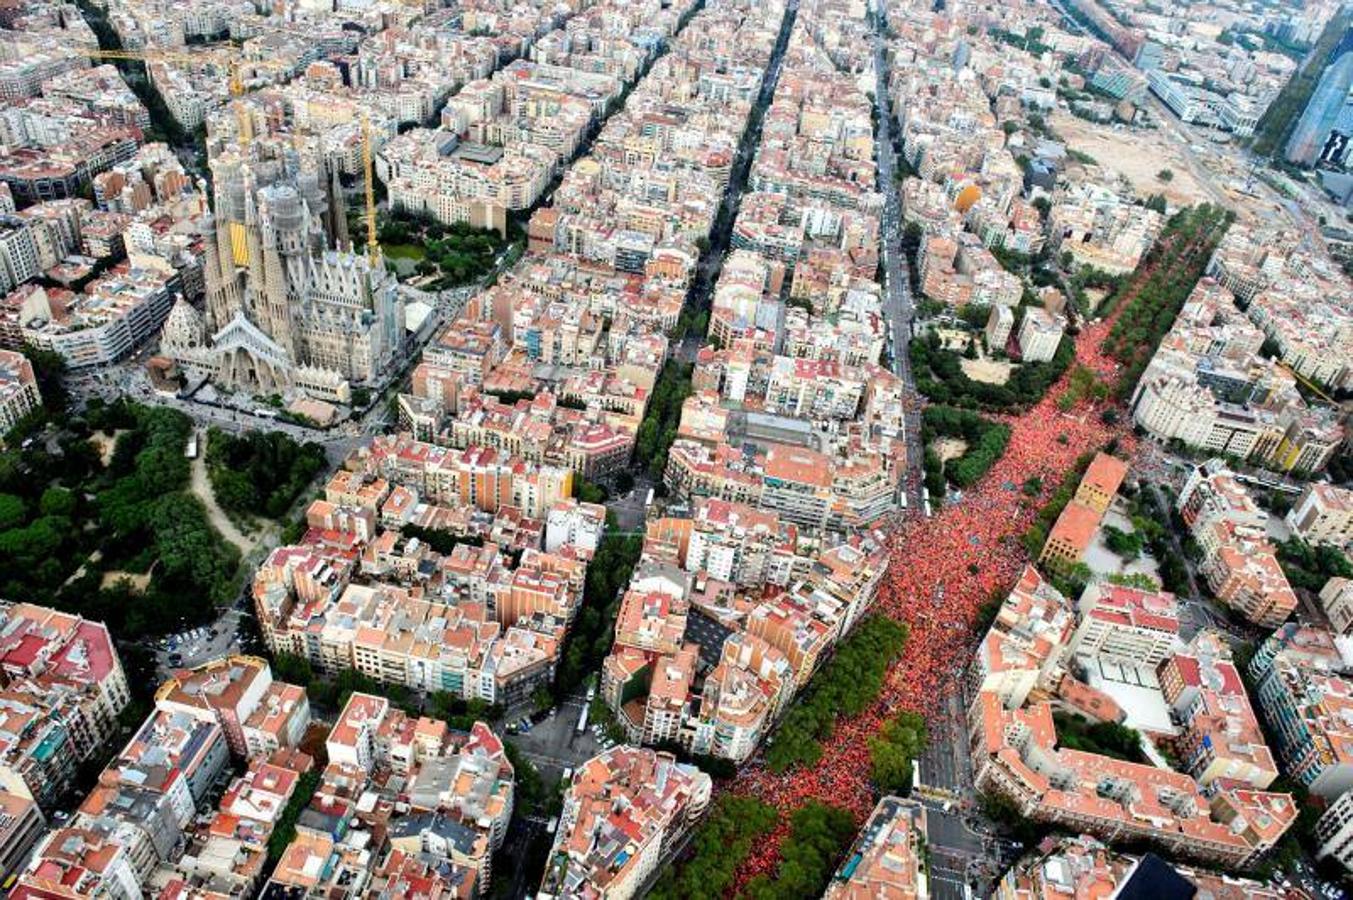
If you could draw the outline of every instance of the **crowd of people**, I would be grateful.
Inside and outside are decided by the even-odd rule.
[[[748,766],[730,788],[737,793],[750,794],[776,806],[782,813],[780,828],[745,860],[737,876],[739,888],[757,874],[773,872],[791,811],[812,799],[846,807],[862,822],[874,804],[868,741],[896,711],[912,710],[927,716],[937,739],[955,740],[953,724],[946,715],[946,693],[956,690],[978,639],[973,627],[980,607],[989,599],[1008,591],[1029,559],[1020,539],[1046,498],[1081,454],[1102,448],[1113,438],[1120,440],[1120,453],[1130,450],[1131,432],[1100,417],[1105,404],[1086,400],[1064,412],[1056,402],[1068,388],[1065,376],[1037,405],[1008,420],[1013,429],[1007,451],[983,481],[965,493],[959,501],[936,509],[933,518],[909,517],[896,530],[891,564],[874,609],[910,626],[907,645],[873,707],[858,717],[839,720],[818,765],[777,775],[757,765]],[[1110,321],[1088,325],[1076,339],[1077,361],[1107,383],[1117,376],[1118,365],[1100,351]],[[1042,482],[1042,496],[1030,497],[1022,487],[1035,476]]]

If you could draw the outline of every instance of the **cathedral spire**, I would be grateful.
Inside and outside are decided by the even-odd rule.
[[[348,229],[346,203],[337,165],[332,163],[330,173],[328,206],[331,217],[331,226],[330,233],[333,239],[335,249],[341,252],[348,252],[352,248]]]

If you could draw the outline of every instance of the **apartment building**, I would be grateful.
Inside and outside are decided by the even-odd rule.
[[[274,681],[268,661],[258,657],[233,655],[206,663],[194,669],[178,671],[156,691],[156,705],[162,709],[185,712],[216,722],[222,729],[228,746],[235,757],[247,759],[298,746],[310,721],[310,708],[304,687]]]
[[[1204,553],[1199,570],[1216,596],[1257,624],[1272,627],[1282,623],[1296,607],[1297,599],[1282,570],[1264,527],[1266,516],[1231,472],[1217,459],[1195,468],[1186,481],[1177,502],[1181,516]]]
[[[1319,600],[1335,631],[1346,636],[1353,627],[1353,579],[1336,577],[1328,580],[1319,593]]]
[[[1236,456],[1279,471],[1316,471],[1326,466],[1343,437],[1343,427],[1329,409],[1309,405],[1299,392],[1293,371],[1259,353],[1267,336],[1235,307],[1242,295],[1231,290],[1240,287],[1236,280],[1205,278],[1198,283],[1140,379],[1131,402],[1135,422],[1159,441],[1178,440],[1190,446]]]
[[[1065,319],[1040,307],[1026,307],[1017,334],[1017,342],[1022,360],[1026,362],[1046,362],[1052,360],[1062,339],[1065,328]]]
[[[34,799],[43,808],[52,809],[70,787],[76,766],[92,758],[115,735],[118,716],[131,699],[126,677],[106,626],[32,604],[6,604],[0,607],[0,666],[9,681],[0,699],[0,714],[4,719],[5,740],[0,743],[0,785],[13,794]]]
[[[111,900],[137,900],[141,895],[141,883],[133,867],[127,850],[108,836],[79,827],[66,827],[50,831],[35,849],[27,867],[11,891],[11,896],[19,898],[78,897],[107,897]]]
[[[697,498],[692,511],[690,532],[684,556],[687,571],[705,572],[715,579],[740,584],[766,583],[786,586],[799,561],[797,527],[781,521],[778,515],[748,506],[711,498]]]
[[[1176,893],[1239,900],[1280,900],[1284,890],[1256,880],[1168,861],[1150,851],[1140,856],[1118,852],[1089,834],[1056,838],[1050,846],[1027,854],[1010,868],[996,885],[992,900],[1019,900],[1026,897],[1081,896],[1107,890],[1119,896],[1131,896],[1144,891],[1153,894]]]
[[[1076,604],[1079,622],[1069,642],[1069,653],[1087,656],[1112,656],[1155,667],[1173,653],[1180,639],[1178,609],[1173,594],[1143,590],[1097,581],[1087,586]]]
[[[999,609],[991,627],[979,646],[972,666],[971,679],[977,691],[993,694],[1007,709],[1021,708],[1036,689],[1042,693],[1050,693],[1061,680],[1066,649],[1076,625],[1073,605],[1031,566],[1026,566],[1017,582]]]
[[[1070,605],[1030,568],[997,615],[974,665],[968,732],[977,790],[991,790],[1011,800],[1025,817],[1113,840],[1144,840],[1175,854],[1213,865],[1245,868],[1271,849],[1297,817],[1292,796],[1262,790],[1277,776],[1228,653],[1219,638],[1204,631],[1186,648],[1178,647],[1172,597],[1141,592],[1123,594],[1118,586],[1091,586],[1072,620]],[[1140,675],[1132,682],[1140,689],[1159,690],[1162,702],[1181,727],[1174,738],[1187,773],[1147,763],[1128,762],[1070,748],[1059,741],[1052,699],[1060,699],[1059,715],[1077,715],[1095,721],[1120,721],[1121,714],[1112,698],[1057,669],[1075,648],[1078,669],[1102,668],[1101,661],[1148,659],[1158,662],[1158,689]]]
[[[580,376],[565,383],[557,393],[542,392],[532,400],[520,399],[509,405],[469,387],[458,390],[458,410],[454,416],[442,415],[432,439],[438,443],[457,448],[485,446],[513,453],[533,463],[569,469],[588,479],[605,479],[627,465],[633,453],[637,428],[646,405],[646,391],[629,390],[596,372],[597,379]],[[598,380],[604,383],[588,386],[581,383],[586,380]]]
[[[984,331],[987,347],[996,350],[1005,350],[1014,325],[1014,315],[1009,307],[997,305],[991,308]]]
[[[922,859],[922,850],[927,838],[926,809],[920,802],[887,795],[876,804],[842,865],[833,876],[822,900],[868,900],[873,897],[891,900],[926,900],[929,896],[928,879]]]
[[[16,351],[0,350],[0,434],[7,432],[32,412],[42,407],[42,401],[32,364],[23,354]]]
[[[1075,501],[1091,508],[1102,514],[1106,513],[1128,473],[1128,464],[1116,457],[1100,452],[1094,457],[1081,480],[1074,496]]]
[[[1007,710],[993,694],[981,693],[973,705],[969,732],[975,768],[974,783],[978,790],[993,790],[1016,802],[1021,815],[1117,840],[1144,839],[1174,854],[1212,865],[1247,868],[1269,851],[1296,820],[1297,810],[1291,796],[1232,786],[1205,795],[1190,776],[1146,764],[1129,763],[1081,751],[1057,747],[1051,704],[1042,701],[1016,710]]]
[[[1353,352],[1349,348],[1349,330],[1353,325],[1353,314],[1336,299],[1348,294],[1349,279],[1329,256],[1301,245],[1295,236],[1268,229],[1231,227],[1209,262],[1208,272],[1241,299],[1250,320],[1276,344],[1279,358],[1294,374],[1327,387],[1346,386],[1353,378]]]
[[[1229,647],[1213,632],[1203,631],[1197,634],[1187,647],[1175,653],[1160,664],[1158,674],[1163,696],[1183,730],[1175,742],[1184,770],[1205,788],[1218,779],[1245,783],[1258,790],[1267,789],[1278,776],[1277,764],[1266,743],[1238,670],[1232,660]]]
[[[1280,628],[1260,646],[1250,664],[1250,674],[1256,686],[1256,702],[1278,744],[1274,749],[1287,774],[1327,800],[1333,800],[1353,786],[1353,760],[1349,732],[1353,718],[1353,682],[1344,676],[1348,668],[1330,633],[1317,628],[1290,623]]]
[[[1154,241],[1164,222],[1162,215],[1095,185],[1080,182],[1056,199],[1050,211],[1048,224],[1049,244],[1056,254],[1069,251],[1078,264],[1116,274],[1132,272]]]
[[[101,782],[121,783],[150,788],[165,795],[182,818],[181,827],[191,817],[229,761],[229,751],[223,731],[216,723],[179,711],[157,709],[152,711],[123,749],[105,769]]]
[[[325,741],[329,762],[297,820],[294,837],[283,852],[261,896],[289,896],[309,892],[366,895],[369,885],[399,886],[406,879],[424,887],[455,886],[455,891],[472,897],[492,888],[492,853],[500,847],[512,814],[515,776],[501,742],[484,723],[475,722],[467,733],[449,728],[443,721],[407,715],[381,697],[357,692],[351,696]]]
[[[1092,507],[1073,501],[1065,507],[1049,533],[1039,557],[1038,563],[1053,569],[1066,570],[1080,563],[1102,521],[1102,515]]]
[[[952,232],[947,229],[926,234],[917,256],[922,294],[953,307],[962,308],[968,305],[1012,307],[1019,302],[1022,292],[1022,281],[1004,269],[977,235],[967,232]]]
[[[1328,544],[1338,548],[1353,545],[1353,490],[1321,482],[1315,482],[1307,485],[1285,518],[1290,528],[1304,540],[1313,544]]]
[[[555,503],[571,495],[574,479],[571,471],[550,465],[534,464],[495,448],[476,445],[459,450],[414,440],[407,434],[376,437],[370,445],[359,448],[346,464],[351,470],[379,476],[394,484],[411,487],[435,502],[470,507],[492,513],[511,505],[532,518],[543,519]]]
[[[539,898],[585,897],[624,900],[638,895],[658,867],[668,861],[684,834],[699,821],[709,803],[712,785],[709,777],[694,767],[677,763],[672,755],[636,747],[619,746],[606,751],[579,766],[565,792],[563,812],[538,894]]]
[[[18,330],[23,341],[35,347],[57,353],[71,369],[81,369],[110,364],[124,359],[158,332],[168,316],[180,286],[179,274],[133,267],[123,264],[95,281],[81,294],[59,294],[55,291],[34,291],[20,307],[9,307],[4,312]]]
[[[243,774],[231,780],[213,811],[185,834],[188,845],[173,867],[183,889],[206,892],[207,886],[227,896],[249,895],[258,890],[268,857],[268,845],[289,803],[301,788],[302,780],[315,767],[312,758],[298,750],[290,749],[252,756]]]
[[[77,113],[69,117],[69,131],[63,131],[60,138],[44,144],[32,142],[16,148],[0,163],[0,181],[7,184],[16,201],[27,203],[78,197],[96,175],[134,156],[141,139],[141,130],[130,126],[104,123]]]
[[[831,455],[804,447],[766,441],[764,450],[735,447],[722,443],[713,448],[680,437],[670,448],[664,480],[670,489],[682,496],[705,496],[758,507],[804,529],[832,531],[867,527],[895,508],[900,472],[882,452],[882,448],[854,435],[838,442]]]
[[[30,852],[46,832],[46,822],[35,800],[0,789],[0,871],[5,879],[19,871],[27,862]]]
[[[788,659],[768,643],[748,633],[730,635],[724,640],[718,664],[705,676],[698,716],[688,716],[680,735],[693,752],[740,762],[749,759],[794,696],[795,683]]]
[[[1315,852],[1317,859],[1332,858],[1349,871],[1353,871],[1353,792],[1345,791],[1332,802],[1316,822],[1314,830]]]
[[[24,220],[17,217],[6,216],[0,222],[0,290],[7,291],[38,276],[41,272],[39,250],[35,232]]]
[[[635,743],[671,741],[693,752],[739,761],[749,758],[795,692],[809,680],[830,646],[850,631],[872,602],[887,564],[885,545],[880,534],[857,535],[829,547],[798,547],[796,529],[746,506],[706,498],[697,502],[689,517],[668,516],[649,521],[641,558],[617,615],[614,647],[602,666],[601,695]]]
[[[381,682],[507,705],[519,701],[552,676],[564,635],[581,601],[587,563],[599,542],[604,517],[599,508],[565,496],[572,479],[567,471],[545,470],[485,448],[456,451],[399,437],[379,438],[354,453],[306,514],[311,528],[298,544],[274,550],[259,568],[252,590],[263,636],[271,651],[299,654],[322,672],[355,669]],[[397,530],[411,525],[460,538],[443,554],[418,537],[405,537]],[[426,504],[420,494],[441,502]]]

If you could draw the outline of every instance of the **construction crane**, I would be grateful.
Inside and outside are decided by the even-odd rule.
[[[1338,403],[1335,399],[1325,392],[1318,384],[1296,372],[1289,364],[1279,360],[1277,365],[1287,371],[1294,379],[1302,384],[1315,394],[1333,406],[1337,407]]]
[[[257,60],[246,60],[222,48],[214,48],[206,52],[197,53],[159,48],[128,50],[111,50],[76,48],[81,55],[97,60],[154,62],[168,62],[186,64],[198,64],[209,61],[225,66],[229,73],[229,91],[232,98],[241,96],[246,92],[241,71],[245,66],[261,68],[280,68],[285,64],[279,61]]]
[[[367,116],[364,112],[361,117],[361,128],[362,154],[364,175],[365,211],[367,238],[368,259],[373,267],[377,266],[381,258],[381,252],[377,238],[376,215],[374,192],[373,158],[370,135],[370,124]]]

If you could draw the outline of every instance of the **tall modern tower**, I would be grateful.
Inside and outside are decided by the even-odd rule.
[[[1353,103],[1350,91],[1353,87],[1353,28],[1350,28],[1331,55],[1328,66],[1322,74],[1306,107],[1298,121],[1286,146],[1284,155],[1289,162],[1302,165],[1313,165],[1319,161],[1332,132],[1341,119],[1347,121],[1346,107]]]

